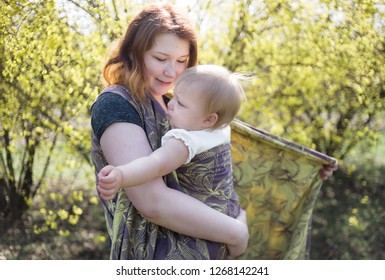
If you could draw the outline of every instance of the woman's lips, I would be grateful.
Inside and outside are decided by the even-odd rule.
[[[172,82],[167,82],[157,79],[156,79],[158,82],[164,85],[168,85],[166,86],[172,85],[173,82],[171,81]]]

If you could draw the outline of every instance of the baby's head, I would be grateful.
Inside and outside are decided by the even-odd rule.
[[[207,115],[212,114],[217,114],[217,119],[211,127],[213,129],[225,126],[231,123],[239,111],[241,106],[241,102],[246,97],[240,81],[245,77],[240,74],[232,73],[223,67],[215,65],[199,65],[187,69],[179,76],[176,82],[174,91],[179,92],[189,89],[189,94],[198,94],[199,96],[198,101]]]

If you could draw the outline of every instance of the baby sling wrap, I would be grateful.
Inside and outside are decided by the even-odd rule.
[[[145,220],[128,199],[123,189],[121,189],[114,200],[106,202],[101,199],[104,208],[108,231],[111,242],[110,259],[223,259],[227,256],[226,245],[218,243],[194,238],[179,234]],[[180,167],[177,172],[164,176],[167,186],[183,192],[232,217],[238,217],[240,209],[237,196],[233,190],[230,145],[227,143],[213,148],[197,155],[187,164]],[[142,102],[138,103],[133,100],[128,92],[121,86],[113,86],[104,90],[101,94],[105,92],[111,92],[119,94],[131,103],[139,114],[150,145],[153,151],[161,146],[161,137],[168,131],[169,127],[165,113],[158,103],[149,98]],[[99,142],[92,132],[92,157],[96,174],[107,162],[103,155]],[[205,176],[201,176],[203,169]],[[176,173],[183,175],[177,177]]]
[[[232,130],[231,147],[235,190],[238,194],[241,206],[246,210],[250,235],[249,245],[245,254],[239,259],[308,259],[312,211],[322,183],[318,173],[322,165],[335,163],[335,159],[262,131],[236,120],[231,124]],[[225,251],[218,243],[186,237],[146,221],[133,206],[122,189],[112,202],[104,203],[107,226],[112,244],[110,259],[222,259]],[[157,103],[150,100],[140,106],[130,100],[143,119],[150,144],[154,150],[160,146],[160,139],[168,129],[168,124]],[[92,156],[97,173],[106,163],[95,135],[92,135]],[[166,176],[167,186],[184,191],[190,195],[199,195],[194,190],[190,192],[187,188],[183,189],[177,184],[175,176]],[[221,204],[205,202],[223,212],[230,211],[237,212],[237,208],[231,209],[221,209]],[[115,87],[108,90],[122,91],[123,87]],[[155,123],[158,128],[150,129]],[[202,197],[197,198],[204,201]]]
[[[323,165],[336,163],[336,159],[257,129],[243,122],[235,121],[232,125],[232,151],[234,183],[242,207],[246,210],[250,235],[248,249],[241,259],[309,259],[311,221],[314,205],[322,184],[319,173]]]

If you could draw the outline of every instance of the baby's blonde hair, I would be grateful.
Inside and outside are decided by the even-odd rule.
[[[218,115],[218,119],[214,126],[212,127],[213,129],[225,126],[231,123],[236,116],[240,109],[242,101],[246,96],[241,84],[241,80],[245,80],[246,76],[239,73],[233,73],[221,66],[215,65],[198,65],[187,69],[176,79],[175,90],[183,91],[184,88],[193,88],[201,97],[205,107],[204,109],[206,114],[215,113]]]

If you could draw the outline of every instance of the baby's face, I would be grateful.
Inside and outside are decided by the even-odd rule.
[[[169,121],[172,128],[179,128],[189,130],[200,130],[205,128],[204,123],[207,115],[204,111],[203,100],[201,96],[200,92],[194,91],[194,88],[190,86],[182,88],[178,87],[175,88],[173,98],[169,101],[168,106],[167,116]]]

